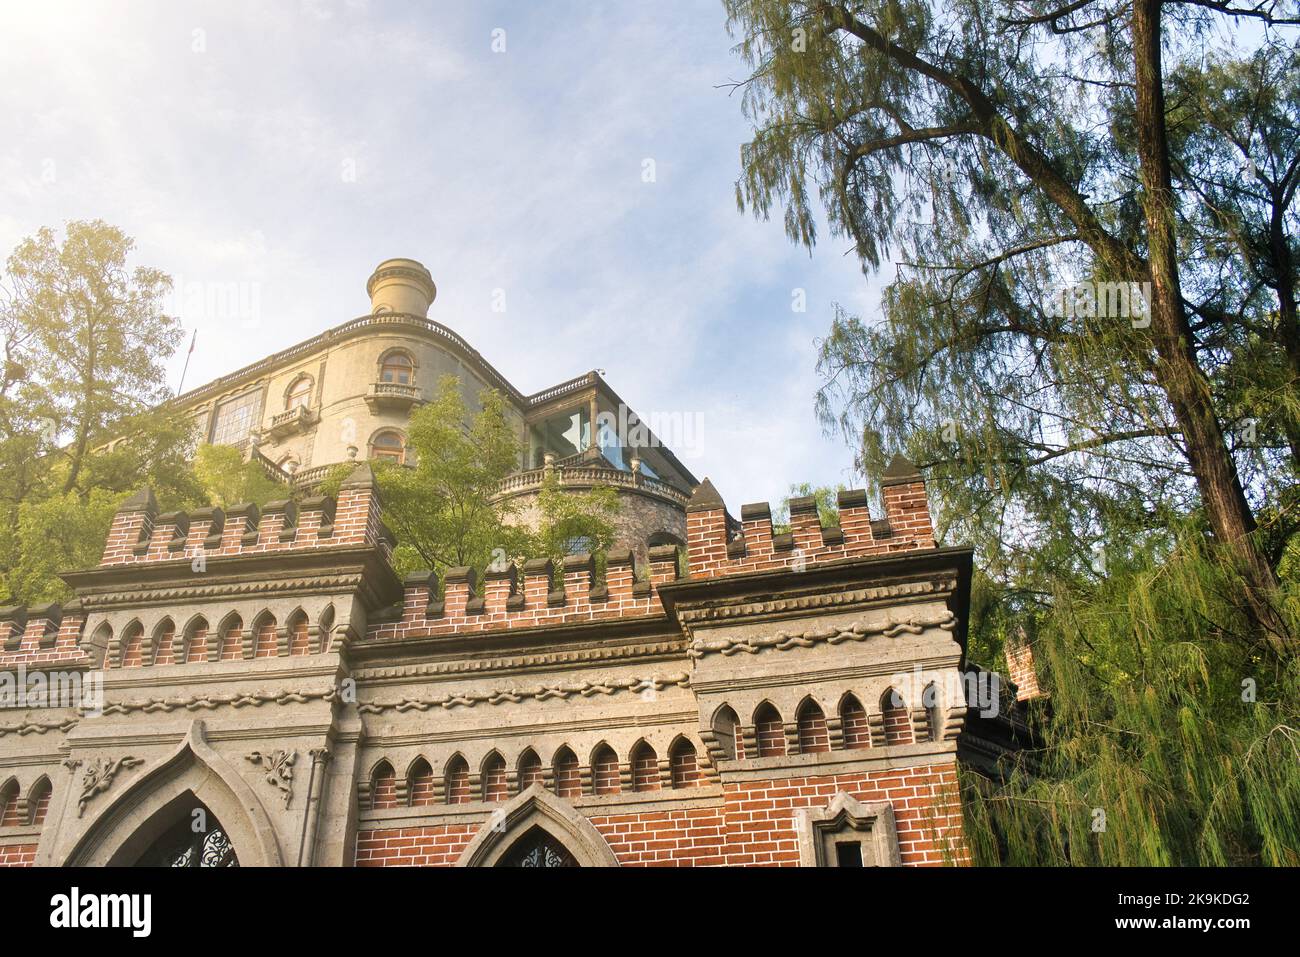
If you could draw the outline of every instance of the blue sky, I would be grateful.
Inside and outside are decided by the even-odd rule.
[[[740,144],[750,135],[738,98],[721,85],[744,76],[719,2],[392,3],[332,0],[273,3],[45,3],[0,7],[0,110],[9,133],[0,144],[0,251],[41,226],[101,217],[137,238],[138,262],[163,268],[191,289],[238,283],[254,307],[237,316],[181,303],[176,310],[198,341],[186,382],[193,386],[369,310],[363,284],[376,263],[392,255],[416,258],[431,270],[440,291],[429,315],[459,332],[526,393],[597,367],[638,413],[695,416],[699,441],[677,451],[698,476],[710,476],[735,512],[743,502],[781,498],[790,482],[853,483],[851,449],[822,433],[814,415],[816,339],[829,329],[833,303],[874,318],[880,285],[863,277],[845,242],[824,238],[813,256],[788,242],[779,222],[760,223],[734,206]],[[795,288],[806,290],[806,312],[790,308]],[[491,308],[497,290],[504,292],[504,312]]]

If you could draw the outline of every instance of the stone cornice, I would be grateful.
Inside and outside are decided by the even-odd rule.
[[[456,659],[438,662],[357,668],[352,674],[360,681],[381,681],[455,676],[487,672],[521,672],[539,667],[556,668],[574,668],[611,661],[679,659],[685,663],[685,643],[679,640],[649,643],[614,645],[603,648],[560,649],[552,652],[471,659]]]
[[[252,595],[360,590],[371,607],[391,604],[401,600],[402,585],[375,547],[328,547],[207,557],[205,571],[194,572],[189,558],[172,561],[130,563],[61,574],[62,578],[76,588],[87,611],[129,604],[161,604]]]
[[[31,734],[43,734],[50,731],[57,731],[66,733],[78,724],[78,719],[68,719],[40,722],[26,721],[11,725],[0,725],[0,737],[12,734],[23,736]]]
[[[666,612],[690,633],[695,625],[725,621],[777,619],[818,611],[864,607],[882,603],[914,603],[929,600],[946,600],[956,624],[953,630],[956,640],[964,649],[973,551],[968,548],[935,548],[815,563],[801,569],[796,567],[662,583],[657,590]]]
[[[955,590],[957,582],[955,575],[937,577],[924,581],[908,582],[842,591],[821,592],[785,598],[773,598],[749,602],[679,608],[677,618],[684,624],[725,621],[743,618],[775,617],[814,611],[865,606],[887,602],[896,604],[902,601],[948,596]]]
[[[809,683],[824,681],[850,681],[866,678],[890,677],[899,673],[900,666],[904,666],[909,673],[914,666],[922,672],[932,672],[958,668],[960,656],[956,653],[948,656],[917,658],[911,657],[859,666],[812,669],[801,667],[800,672],[801,681]],[[786,687],[790,682],[787,675],[779,673],[774,675],[761,674],[731,675],[719,680],[707,680],[692,679],[692,687],[697,694],[726,693],[743,690]]]

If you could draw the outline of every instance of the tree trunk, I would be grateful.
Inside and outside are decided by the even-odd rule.
[[[1147,224],[1151,285],[1150,320],[1156,354],[1156,378],[1170,401],[1183,435],[1189,463],[1197,482],[1212,532],[1238,562],[1245,584],[1245,599],[1263,638],[1280,656],[1294,654],[1295,641],[1274,603],[1279,588],[1275,573],[1251,536],[1256,526],[1214,409],[1208,383],[1196,360],[1180,287],[1175,231],[1175,211],[1166,131],[1161,52],[1161,0],[1133,0],[1132,33],[1135,60],[1136,118],[1143,208]]]

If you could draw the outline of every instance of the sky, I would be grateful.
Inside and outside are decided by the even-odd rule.
[[[829,331],[834,304],[872,319],[878,315],[880,282],[864,277],[846,241],[824,237],[812,254],[788,241],[779,220],[763,223],[735,206],[740,147],[752,132],[728,83],[746,77],[719,0],[672,2],[410,3],[350,0],[65,3],[4,1],[0,10],[0,254],[43,226],[100,217],[136,238],[136,263],[164,269],[178,282],[173,311],[198,338],[184,383],[188,389],[369,311],[365,282],[379,261],[400,255],[424,262],[439,288],[429,316],[457,331],[526,394],[596,368],[642,417],[691,423],[671,446],[698,478],[710,477],[735,513],[744,502],[782,499],[791,483],[862,485],[845,441],[825,434],[814,413],[817,340]],[[168,365],[178,385],[186,345]]]

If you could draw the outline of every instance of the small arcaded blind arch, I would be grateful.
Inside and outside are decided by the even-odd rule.
[[[717,744],[722,749],[724,760],[744,759],[744,748],[743,741],[738,733],[739,721],[735,711],[729,706],[723,705],[715,714],[712,724],[712,728]]]
[[[173,640],[175,635],[176,627],[171,617],[165,617],[153,630],[152,652],[153,664],[164,665],[174,663]]]
[[[403,464],[405,460],[405,440],[401,434],[395,430],[383,430],[375,435],[372,440],[370,458],[377,460],[394,462],[398,464]]]
[[[411,806],[425,806],[434,804],[434,777],[432,769],[428,762],[422,757],[417,759],[410,769],[408,782],[409,788],[409,797]]]
[[[39,826],[43,824],[47,814],[52,792],[52,785],[48,778],[42,776],[33,786],[29,794],[28,806],[32,825]]]
[[[700,787],[701,779],[695,746],[686,738],[679,738],[670,749],[670,764],[671,786],[675,789]]]
[[[134,667],[141,667],[143,663],[143,642],[144,628],[140,622],[134,622],[129,625],[123,637],[122,655],[121,662],[123,668]]]
[[[631,756],[633,791],[638,792],[660,791],[660,781],[657,754],[652,746],[647,742],[641,741],[634,747]]]
[[[506,765],[503,757],[499,753],[494,751],[485,760],[482,766],[482,800],[489,802],[497,802],[504,801],[507,797],[507,782]]]
[[[446,804],[463,804],[470,803],[471,799],[468,764],[464,757],[456,755],[449,761],[445,774]]]
[[[518,764],[518,788],[521,792],[536,783],[542,783],[542,764],[537,754],[530,747],[520,758]]]
[[[830,752],[829,732],[824,713],[817,703],[809,699],[804,702],[797,713],[797,725],[800,754]]]
[[[20,790],[16,779],[12,779],[0,789],[0,826],[16,826],[24,823],[19,816],[18,802]]]
[[[914,743],[909,713],[905,702],[895,689],[890,688],[881,697],[881,707],[884,731],[884,744],[889,745]]]
[[[396,783],[396,776],[392,765],[385,759],[378,764],[372,773],[371,801],[370,805],[372,809],[384,809],[398,806]]]
[[[412,382],[414,365],[410,355],[400,350],[395,350],[385,354],[381,362],[380,377],[380,382],[406,385]]]
[[[242,634],[243,630],[242,619],[236,615],[229,618],[225,623],[220,639],[220,660],[236,660],[242,657]]]
[[[555,786],[555,791],[558,796],[565,797],[576,797],[581,795],[581,778],[578,760],[573,751],[567,747],[563,747],[556,753],[553,763]]]
[[[758,757],[781,756],[786,754],[786,744],[781,716],[774,706],[766,702],[755,711],[754,719]]]
[[[187,628],[184,663],[202,662],[206,660],[208,634],[209,628],[207,620],[201,616],[188,623]]]
[[[598,795],[605,794],[617,794],[621,792],[621,786],[619,775],[618,759],[614,751],[607,745],[601,745],[592,757],[592,780],[594,793]]]
[[[256,625],[254,658],[276,657],[278,653],[278,632],[276,618],[268,613],[261,617]]]
[[[300,375],[293,382],[286,393],[285,408],[287,410],[308,406],[310,403],[313,381],[308,375]]]
[[[300,610],[290,617],[288,626],[289,632],[289,656],[302,656],[310,653],[310,628],[306,613]]]
[[[867,713],[857,698],[850,693],[841,701],[840,710],[844,739],[844,748],[849,749],[864,749],[871,747],[869,724]]]

